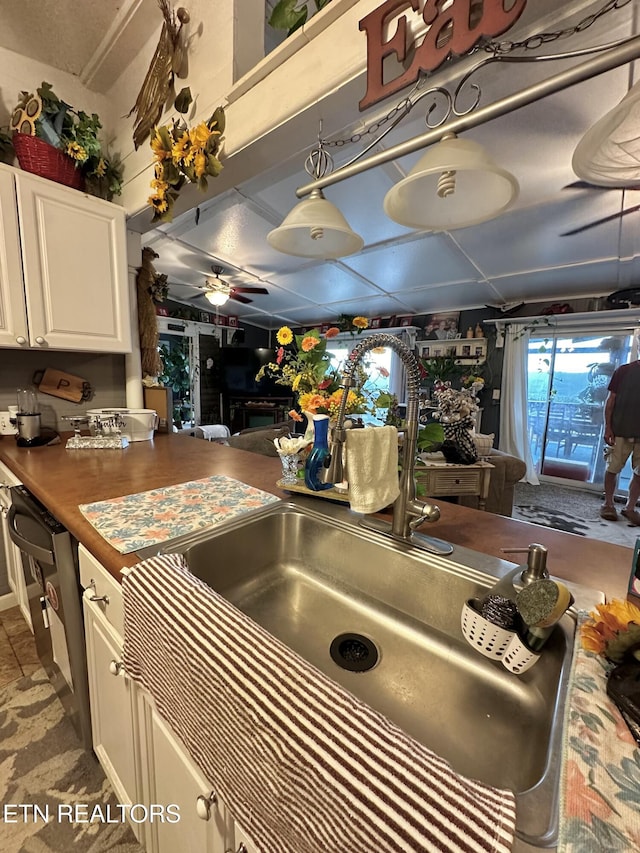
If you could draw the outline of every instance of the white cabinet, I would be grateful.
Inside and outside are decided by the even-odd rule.
[[[9,537],[7,516],[11,502],[9,487],[20,484],[20,482],[6,466],[0,463],[0,525],[3,543],[9,585],[15,596],[20,610],[28,625],[33,630],[24,574],[21,553],[19,549]]]
[[[28,348],[122,353],[131,351],[131,329],[126,246],[125,212],[121,207],[10,167],[0,165],[0,346]]]
[[[145,802],[172,806],[171,813],[162,820],[154,820],[148,824],[148,849],[160,853],[224,853],[231,845],[233,838],[232,822],[215,791],[202,775],[171,730],[158,713],[151,698],[141,691],[139,695],[143,721],[141,732],[143,743],[142,751],[146,758],[146,776],[149,786],[144,798]],[[174,813],[180,814],[178,823],[171,819]]]
[[[87,653],[93,748],[114,790],[119,803],[130,804],[138,802],[135,736],[135,687],[123,670],[121,661],[122,649],[121,640],[100,611],[100,604],[91,600],[95,595],[91,588],[84,591],[83,604]],[[137,836],[141,831],[141,824],[132,824]]]
[[[79,549],[80,581],[84,588],[83,603],[84,610],[92,726],[94,750],[121,803],[135,803],[147,809],[148,819],[131,825],[139,841],[151,853],[226,853],[234,844],[234,827],[228,812],[178,739],[157,711],[152,698],[128,678],[121,662],[124,630],[122,588],[86,549],[81,545]]]

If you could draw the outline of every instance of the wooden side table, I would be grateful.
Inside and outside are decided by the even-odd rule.
[[[491,473],[494,466],[487,462],[481,461],[468,465],[464,465],[435,461],[429,461],[424,464],[416,467],[415,472],[416,480],[424,487],[426,495],[430,497],[447,496],[478,495],[478,508],[484,511],[489,489]]]

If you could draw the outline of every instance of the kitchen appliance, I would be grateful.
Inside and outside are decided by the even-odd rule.
[[[84,748],[90,749],[92,745],[85,643],[78,564],[77,543],[59,521],[21,484],[10,488],[11,504],[7,519],[9,536],[22,552],[22,565],[37,651],[40,661],[74,726]]]
[[[152,439],[158,423],[158,417],[155,410],[147,409],[121,408],[101,408],[88,410],[86,414],[102,416],[117,415],[124,425],[117,430],[131,442],[148,440]]]
[[[40,437],[41,417],[36,392],[31,389],[17,389],[17,403],[18,409],[16,415],[16,421],[18,432],[18,444],[21,446],[29,446],[36,445]]]

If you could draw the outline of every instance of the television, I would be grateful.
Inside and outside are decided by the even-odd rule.
[[[228,393],[251,396],[287,396],[292,392],[285,386],[276,384],[272,379],[265,377],[260,382],[256,382],[255,377],[261,367],[267,363],[275,361],[276,353],[274,349],[266,348],[234,347],[222,347],[221,352],[221,374],[223,389]]]

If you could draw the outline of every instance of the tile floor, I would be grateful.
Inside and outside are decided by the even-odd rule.
[[[32,673],[40,667],[33,636],[18,607],[17,606],[0,612],[0,688],[21,677]]]

